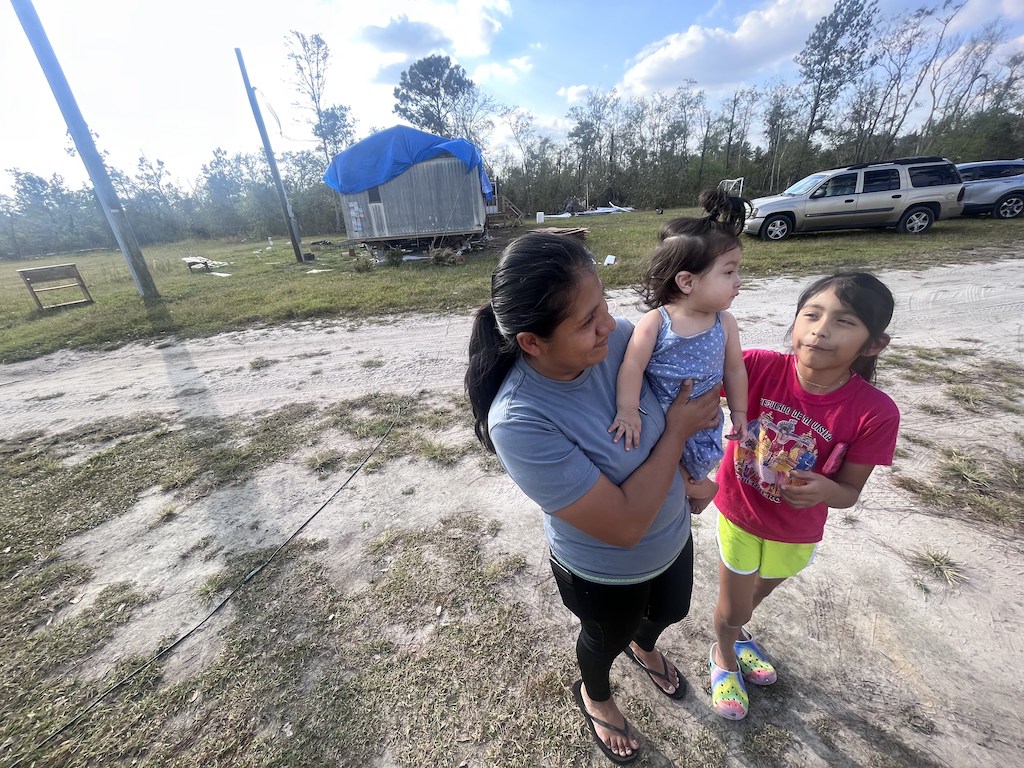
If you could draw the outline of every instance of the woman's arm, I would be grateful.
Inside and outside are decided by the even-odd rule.
[[[734,317],[729,312],[722,312],[722,322],[726,332],[726,342],[723,381],[727,402],[730,409],[733,432],[728,438],[745,440],[747,429],[748,395],[748,377],[743,359],[742,348],[740,343],[738,325]]]
[[[619,486],[602,474],[592,488],[575,502],[553,514],[593,537],[615,546],[631,548],[641,540],[656,517],[679,470],[679,462],[686,439],[700,430],[717,424],[720,415],[718,386],[694,400],[688,399],[693,382],[684,382],[675,400],[666,414],[665,430],[646,460]]]
[[[641,429],[639,406],[644,373],[653,353],[662,320],[659,310],[651,310],[642,317],[634,330],[625,350],[625,354],[617,375],[616,399],[617,411],[615,420],[608,429],[609,433],[614,433],[613,442],[617,443],[623,438],[626,451],[638,446]]]

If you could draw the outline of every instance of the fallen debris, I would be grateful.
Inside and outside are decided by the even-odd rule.
[[[205,269],[208,273],[213,268],[217,268],[227,266],[228,262],[215,261],[201,257],[183,257],[182,260],[190,272],[200,269]]]
[[[538,228],[531,231],[553,234],[558,234],[576,237],[579,240],[585,241],[590,230],[585,227],[547,227],[545,228]]]

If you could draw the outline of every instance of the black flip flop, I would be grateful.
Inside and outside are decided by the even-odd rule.
[[[607,729],[615,732],[629,739],[632,734],[628,721],[624,719],[624,728],[620,728],[604,721],[594,716],[587,710],[581,691],[583,680],[578,680],[573,687],[573,692],[577,705],[584,716],[592,736],[604,755],[613,762],[620,765],[631,763],[638,757],[639,749],[633,749],[632,754],[624,756],[618,754],[605,744],[596,731],[595,723]]]
[[[651,669],[632,651],[631,647],[627,645],[624,652],[630,659],[650,676],[652,682],[661,693],[674,700],[682,699],[686,695],[687,686],[686,682],[676,668],[676,673],[678,681],[675,691],[671,693],[667,692],[658,682],[655,678],[660,678],[671,685],[671,678],[669,674],[669,664],[665,656],[659,652],[664,665],[664,672],[660,673]]]

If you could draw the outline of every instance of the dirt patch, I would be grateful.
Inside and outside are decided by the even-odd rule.
[[[752,693],[751,717],[739,725],[721,721],[709,709],[705,668],[717,582],[713,508],[695,523],[696,575],[692,616],[664,636],[663,650],[677,662],[695,692],[677,705],[655,695],[648,680],[625,660],[612,669],[624,709],[648,740],[645,765],[689,764],[934,766],[1015,764],[1024,747],[1016,705],[1008,688],[1021,653],[1023,557],[1016,526],[928,510],[898,479],[934,480],[943,447],[982,457],[1007,455],[1020,463],[1024,430],[1020,392],[992,402],[959,402],[940,379],[911,375],[909,363],[884,364],[880,383],[902,407],[901,456],[895,468],[876,471],[856,508],[832,514],[816,564],[767,602],[751,627],[780,670],[780,684]],[[402,593],[424,613],[414,627],[382,626],[381,675],[392,657],[401,671],[429,681],[422,659],[433,638],[447,638],[449,656],[425,654],[449,674],[431,684],[452,707],[478,710],[437,765],[512,765],[511,742],[482,714],[499,713],[518,729],[533,727],[513,714],[530,707],[557,732],[531,731],[534,742],[568,741],[569,751],[539,751],[549,764],[601,765],[567,694],[575,629],[547,571],[540,513],[480,453],[454,451],[449,462],[425,459],[425,450],[359,472],[302,533],[305,541],[326,543],[305,554],[331,594],[369,595],[381,578],[393,578],[401,553],[368,554],[384,537],[454,528],[443,520],[478,520],[479,563],[515,563],[502,573],[502,594],[515,613],[502,615],[512,641],[531,645],[521,660],[535,687],[517,685],[515,668],[500,666],[498,681],[479,668],[488,656],[466,651],[467,668],[457,646],[475,642],[464,630],[494,605],[454,605],[438,594]],[[181,430],[188,419],[249,418],[299,403],[322,415],[338,402],[389,392],[438,408],[461,394],[470,317],[448,316],[359,323],[325,321],[98,353],[74,351],[0,367],[0,419],[8,435],[39,430],[53,435],[101,420],[151,414]],[[144,595],[129,621],[117,627],[75,676],[99,681],[126,659],[147,656],[203,619],[211,606],[199,596],[211,578],[240,557],[278,545],[334,495],[348,473],[344,460],[335,472],[314,472],[330,455],[353,457],[370,444],[335,424],[241,484],[185,501],[172,490],[151,489],[128,511],[63,543],[59,557],[92,570],[55,610],[50,623],[74,620],[101,604],[105,587],[130,581]],[[940,348],[967,351],[941,365],[974,373],[995,360],[1024,365],[1024,258],[993,263],[880,273],[898,296],[891,350]],[[750,280],[734,305],[745,346],[781,348],[804,279]],[[172,656],[162,670],[167,685],[205,673],[233,646],[232,612],[224,612]],[[471,440],[467,423],[456,417],[426,428],[439,455]],[[416,739],[447,722],[425,684],[410,726]],[[414,764],[416,758],[373,727],[381,749],[359,753],[379,765]],[[922,565],[921,553],[939,555],[963,578],[943,582]],[[510,702],[473,694],[482,683],[500,685],[524,699]],[[610,296],[615,313],[637,318],[629,291]],[[322,607],[311,614],[322,634],[341,611]],[[301,590],[290,582],[281,599],[298,600]],[[263,726],[283,733],[294,727],[284,720]]]

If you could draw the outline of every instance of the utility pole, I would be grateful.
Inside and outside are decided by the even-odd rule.
[[[264,122],[255,97],[255,90],[250,83],[240,49],[234,48],[250,104],[263,144],[266,157],[280,198],[285,220],[297,262],[304,262],[300,244],[301,238],[298,231],[298,225],[286,194],[274,156]]]
[[[36,12],[30,0],[11,0],[13,6],[45,75],[65,120],[79,155],[85,166],[101,208],[110,226],[140,295],[145,299],[159,299],[158,291],[141,252],[139,245],[88,128]]]

